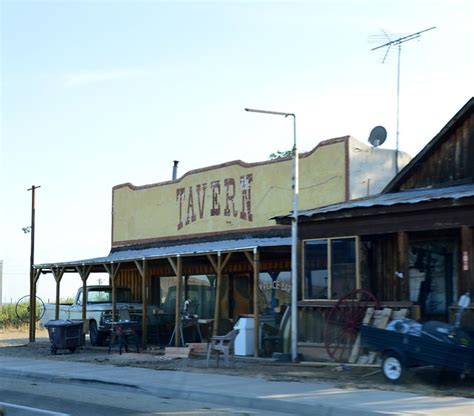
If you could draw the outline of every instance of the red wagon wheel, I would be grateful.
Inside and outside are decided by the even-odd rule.
[[[346,295],[338,301],[330,311],[325,322],[324,335],[324,339],[326,350],[330,357],[339,362],[347,362],[349,358],[353,345],[359,332],[360,326],[365,315],[367,308],[372,307],[376,309],[380,307],[378,300],[371,292],[361,289],[357,289]]]

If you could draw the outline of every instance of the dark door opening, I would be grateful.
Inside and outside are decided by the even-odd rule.
[[[431,320],[436,319],[447,321],[449,317],[448,309],[454,298],[454,269],[453,265],[454,247],[454,243],[433,241],[424,243],[415,243],[411,245],[410,270],[409,278],[410,296],[410,300],[419,304],[421,316],[422,320]]]

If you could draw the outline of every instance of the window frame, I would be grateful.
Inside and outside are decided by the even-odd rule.
[[[360,237],[356,235],[353,236],[348,236],[304,239],[302,241],[302,272],[301,276],[302,280],[302,301],[333,301],[339,299],[331,297],[332,289],[332,240],[355,239],[355,270],[356,274],[355,279],[355,289],[361,289],[360,266]],[[327,245],[327,265],[328,275],[327,294],[327,298],[306,298],[306,281],[305,276],[306,266],[305,262],[306,256],[305,257],[306,242],[310,242],[313,241],[326,241]]]

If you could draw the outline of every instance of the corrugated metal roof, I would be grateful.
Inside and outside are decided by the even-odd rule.
[[[124,250],[112,252],[107,256],[74,261],[40,264],[36,264],[35,268],[48,268],[62,266],[66,266],[87,265],[138,260],[143,259],[153,259],[181,255],[179,256],[202,254],[210,254],[220,252],[251,250],[260,247],[266,247],[287,246],[291,245],[291,237],[274,237],[272,238],[253,238],[233,240],[226,240],[167,246],[158,246],[149,248]]]
[[[304,211],[299,212],[299,217],[311,217],[321,214],[359,208],[367,208],[381,206],[391,206],[399,204],[414,204],[433,200],[444,199],[459,199],[474,196],[474,184],[466,184],[457,186],[438,188],[427,188],[410,190],[392,193],[379,194],[375,196],[361,199],[353,200]],[[285,216],[275,217],[275,219],[291,218],[291,214]]]

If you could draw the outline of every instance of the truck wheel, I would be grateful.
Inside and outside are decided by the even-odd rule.
[[[382,371],[384,376],[388,381],[396,383],[401,381],[405,377],[406,370],[400,358],[397,354],[392,352],[387,352],[384,356],[382,364]]]
[[[100,347],[105,344],[104,343],[104,336],[97,328],[97,322],[93,321],[92,320],[89,324],[89,338],[91,342],[91,344],[95,347]]]

